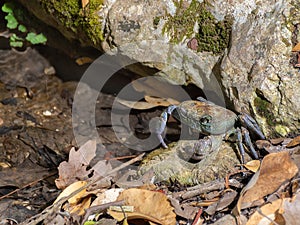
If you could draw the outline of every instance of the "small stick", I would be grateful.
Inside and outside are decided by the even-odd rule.
[[[201,194],[204,193],[215,190],[219,190],[224,189],[225,186],[224,181],[220,181],[216,180],[218,181],[214,181],[206,183],[199,185],[193,186],[195,187],[187,188],[187,189],[180,197],[184,200],[188,199]]]
[[[192,225],[197,225],[199,221],[201,215],[203,211],[201,207],[198,211],[196,216]]]
[[[101,212],[106,209],[110,207],[111,206],[120,206],[124,204],[124,200],[120,201],[117,201],[103,204],[95,206],[89,207],[91,208],[86,209],[86,212],[84,217],[82,221],[82,223],[83,225],[85,221],[89,219],[87,218],[92,214],[96,212]]]
[[[39,182],[43,180],[56,174],[57,174],[57,172],[53,172],[55,173],[52,173],[44,177],[37,180],[31,182],[27,184],[22,187],[10,192],[10,193],[7,194],[0,197],[0,201],[1,200],[10,196],[15,193],[16,193],[21,190],[29,186],[34,185]]]

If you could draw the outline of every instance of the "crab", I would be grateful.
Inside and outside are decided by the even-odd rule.
[[[203,145],[206,153],[208,153],[207,149],[216,150],[223,140],[228,140],[230,136],[235,136],[237,141],[238,147],[241,157],[241,163],[244,164],[245,149],[243,144],[243,140],[254,158],[259,159],[258,155],[251,141],[249,131],[259,139],[265,139],[264,135],[257,123],[252,117],[245,113],[237,114],[223,107],[217,105],[201,97],[196,100],[191,100],[185,101],[177,105],[171,105],[165,110],[164,110],[155,126],[154,132],[164,148],[168,148],[162,136],[166,126],[169,114],[173,116],[184,124],[196,130],[207,137],[203,139],[200,139],[198,151],[194,155],[194,159],[202,159],[203,153],[202,149]]]

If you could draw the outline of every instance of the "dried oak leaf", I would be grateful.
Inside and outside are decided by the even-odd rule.
[[[58,168],[59,174],[59,178],[55,180],[55,182],[56,186],[60,189],[64,189],[65,188],[76,181],[81,180],[86,180],[91,172],[93,171],[91,170],[87,170],[87,167],[92,159],[95,157],[96,147],[96,141],[92,140],[91,140],[87,142],[76,151],[75,148],[70,149],[69,158],[68,162],[65,161],[61,163],[60,164]]]
[[[286,151],[284,152],[272,153],[266,156],[262,161],[260,169],[256,172],[252,178],[242,191],[236,207],[238,215],[241,209],[253,206],[254,202],[260,200],[265,196],[272,193],[278,189],[282,183],[290,179],[296,175],[298,171],[298,169],[296,165],[291,158],[289,153]]]
[[[124,205],[133,206],[134,208],[134,212],[126,212],[126,214],[128,221],[135,219],[143,219],[147,221],[151,224],[174,225],[176,224],[176,215],[173,211],[173,207],[171,207],[170,203],[167,198],[165,194],[158,192],[133,188],[124,191],[120,194],[117,200],[123,200],[125,201]],[[110,210],[108,212],[111,216],[119,221],[123,220],[124,216],[123,212],[119,212]]]
[[[286,147],[294,147],[300,144],[300,135],[296,137],[289,142]]]

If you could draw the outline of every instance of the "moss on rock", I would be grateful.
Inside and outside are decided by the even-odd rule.
[[[269,132],[269,137],[274,138],[280,136],[286,136],[290,131],[290,130],[287,125],[288,123],[285,122],[278,119],[274,113],[274,109],[271,103],[266,100],[259,97],[254,98],[254,105],[256,109],[256,111],[261,117],[265,118],[266,123],[269,127],[270,133]]]
[[[87,6],[83,10],[79,0],[54,0],[50,1],[46,0],[42,0],[41,3],[43,7],[47,12],[49,14],[53,15],[62,24],[76,34],[85,33],[87,37],[91,40],[93,44],[99,44],[103,39],[101,20],[97,14],[97,11],[99,11],[103,5],[103,0],[91,0]]]
[[[217,21],[209,10],[207,10],[207,4],[205,1],[201,3],[196,0],[192,0],[189,6],[185,7],[183,5],[183,1],[181,0],[175,4],[177,8],[176,14],[173,16],[168,16],[166,25],[162,31],[168,33],[171,37],[171,41],[177,43],[183,40],[184,37],[191,38],[194,33],[194,29],[196,22],[198,25],[198,31],[195,36],[198,42],[198,46],[197,51],[200,52],[204,51],[208,51],[212,52],[216,54],[222,53],[228,46],[230,38],[231,30],[233,19],[228,17],[227,17],[222,21]]]

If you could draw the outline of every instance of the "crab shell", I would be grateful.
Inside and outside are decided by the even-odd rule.
[[[192,128],[196,129],[201,133],[207,135],[218,135],[225,134],[233,129],[235,125],[237,119],[237,115],[233,112],[227,109],[217,105],[207,102],[196,101],[190,100],[191,101],[186,101],[179,104],[173,114],[175,118]]]

